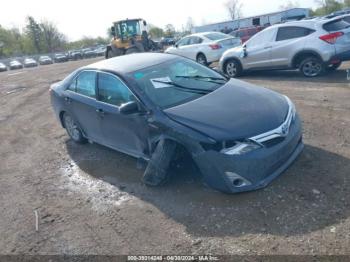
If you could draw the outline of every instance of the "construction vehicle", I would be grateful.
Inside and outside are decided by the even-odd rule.
[[[111,32],[113,36],[111,43],[107,46],[105,55],[106,59],[113,57],[122,55],[127,54],[143,52],[147,52],[157,50],[157,46],[150,38],[148,32],[147,22],[142,19],[128,19],[115,22],[111,28]]]

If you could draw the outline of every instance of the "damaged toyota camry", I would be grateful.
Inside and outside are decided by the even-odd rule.
[[[52,106],[58,119],[72,140],[78,143],[91,141],[147,161],[147,165],[143,177],[143,182],[152,186],[160,185],[169,179],[168,169],[180,148],[188,152],[201,172],[204,182],[213,188],[228,193],[234,193],[258,189],[264,187],[289,167],[303,149],[301,121],[291,100],[287,97],[270,90],[234,79],[228,79],[211,69],[185,58],[168,54],[143,53],[127,55],[106,60],[78,69],[62,81],[51,86],[50,90]]]

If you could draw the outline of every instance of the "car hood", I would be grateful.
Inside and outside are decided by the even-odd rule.
[[[263,133],[276,128],[284,122],[288,112],[288,104],[284,96],[265,88],[256,86],[236,79],[232,79],[223,86],[211,93],[193,101],[174,107],[164,110],[165,113],[173,120],[209,136],[217,141],[230,140],[235,140],[247,138]]]

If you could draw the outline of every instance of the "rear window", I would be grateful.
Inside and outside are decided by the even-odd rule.
[[[303,37],[308,35],[314,32],[314,30],[302,27],[282,27],[278,29],[277,38],[276,36],[276,41],[280,41],[297,38]]]
[[[336,31],[345,29],[349,27],[350,27],[350,24],[343,20],[343,19],[339,19],[331,22],[329,22],[323,25],[323,28],[327,31]]]
[[[217,40],[224,39],[229,37],[231,36],[221,33],[207,33],[209,34],[205,34],[204,36],[209,39],[214,41]]]

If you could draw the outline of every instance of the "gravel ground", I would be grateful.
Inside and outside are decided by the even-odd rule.
[[[213,191],[202,184],[198,178],[196,169],[186,164],[172,168],[173,178],[167,185],[159,188],[148,188],[140,182],[142,172],[135,159],[96,144],[78,145],[71,141],[56,120],[50,105],[48,88],[50,84],[62,79],[75,68],[91,63],[97,59],[86,60],[0,73],[0,157],[0,254],[204,254],[350,254],[350,83],[346,79],[346,68],[350,68],[350,64],[345,64],[340,70],[315,79],[306,79],[294,71],[253,73],[240,79],[267,87],[287,95],[294,101],[303,120],[305,149],[295,163],[281,176],[265,189],[253,192],[235,195],[228,195]],[[38,232],[35,227],[35,210],[39,216]]]

